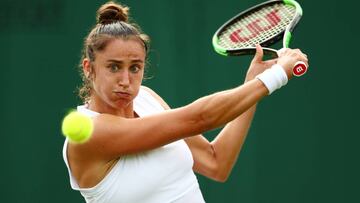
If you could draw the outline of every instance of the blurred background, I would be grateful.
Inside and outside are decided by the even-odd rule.
[[[338,0],[318,1],[298,0],[304,11],[304,15],[294,35],[292,47],[299,47],[309,56],[310,68],[306,76],[293,80],[284,88],[261,101],[246,142],[230,178],[226,183],[217,183],[198,175],[203,194],[207,203],[230,202],[269,203],[320,203],[359,202],[359,129],[360,98],[359,91],[359,32],[358,13],[355,0],[343,2]],[[95,23],[95,12],[105,1],[73,0],[0,0],[0,32],[1,144],[0,150],[1,164],[0,171],[1,177],[0,188],[1,202],[18,203],[70,203],[85,202],[79,193],[71,190],[67,171],[62,159],[62,149],[64,138],[61,134],[60,123],[65,113],[82,102],[77,98],[76,90],[81,81],[77,70],[83,39]],[[185,105],[202,96],[221,90],[235,87],[242,84],[251,57],[223,57],[213,51],[211,40],[213,34],[224,21],[241,11],[263,1],[257,0],[225,0],[221,1],[195,0],[172,1],[168,0],[145,1],[135,0],[120,1],[129,6],[132,17],[152,39],[148,78],[144,84],[152,88],[174,108]],[[219,130],[215,130],[205,134],[210,141]]]

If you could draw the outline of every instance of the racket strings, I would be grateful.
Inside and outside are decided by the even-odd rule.
[[[218,37],[219,41],[219,45],[226,49],[236,49],[249,47],[253,47],[257,44],[260,44],[271,39],[284,31],[294,18],[296,11],[294,6],[286,5],[281,3],[277,3],[272,5],[269,5],[244,16],[239,18],[236,22],[227,27],[220,33]]]

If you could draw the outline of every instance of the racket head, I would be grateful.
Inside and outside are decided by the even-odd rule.
[[[264,54],[273,57],[277,57],[277,51],[268,47],[283,39],[283,47],[288,47],[291,39],[291,33],[296,26],[302,15],[302,10],[299,4],[293,0],[272,0],[256,5],[240,13],[229,20],[218,29],[214,35],[212,40],[213,46],[216,52],[222,55],[228,56],[247,55],[255,54],[256,50],[255,44],[260,44],[263,48]]]

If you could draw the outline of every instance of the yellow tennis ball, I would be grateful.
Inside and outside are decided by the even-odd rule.
[[[76,143],[83,143],[87,141],[90,137],[93,131],[93,122],[91,118],[82,113],[75,111],[73,111],[68,114],[64,119],[62,123],[62,132],[64,136],[68,137],[69,140]]]

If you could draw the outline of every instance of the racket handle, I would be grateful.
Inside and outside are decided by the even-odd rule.
[[[308,68],[304,62],[298,61],[293,68],[293,75],[299,77],[305,74],[306,73]]]

